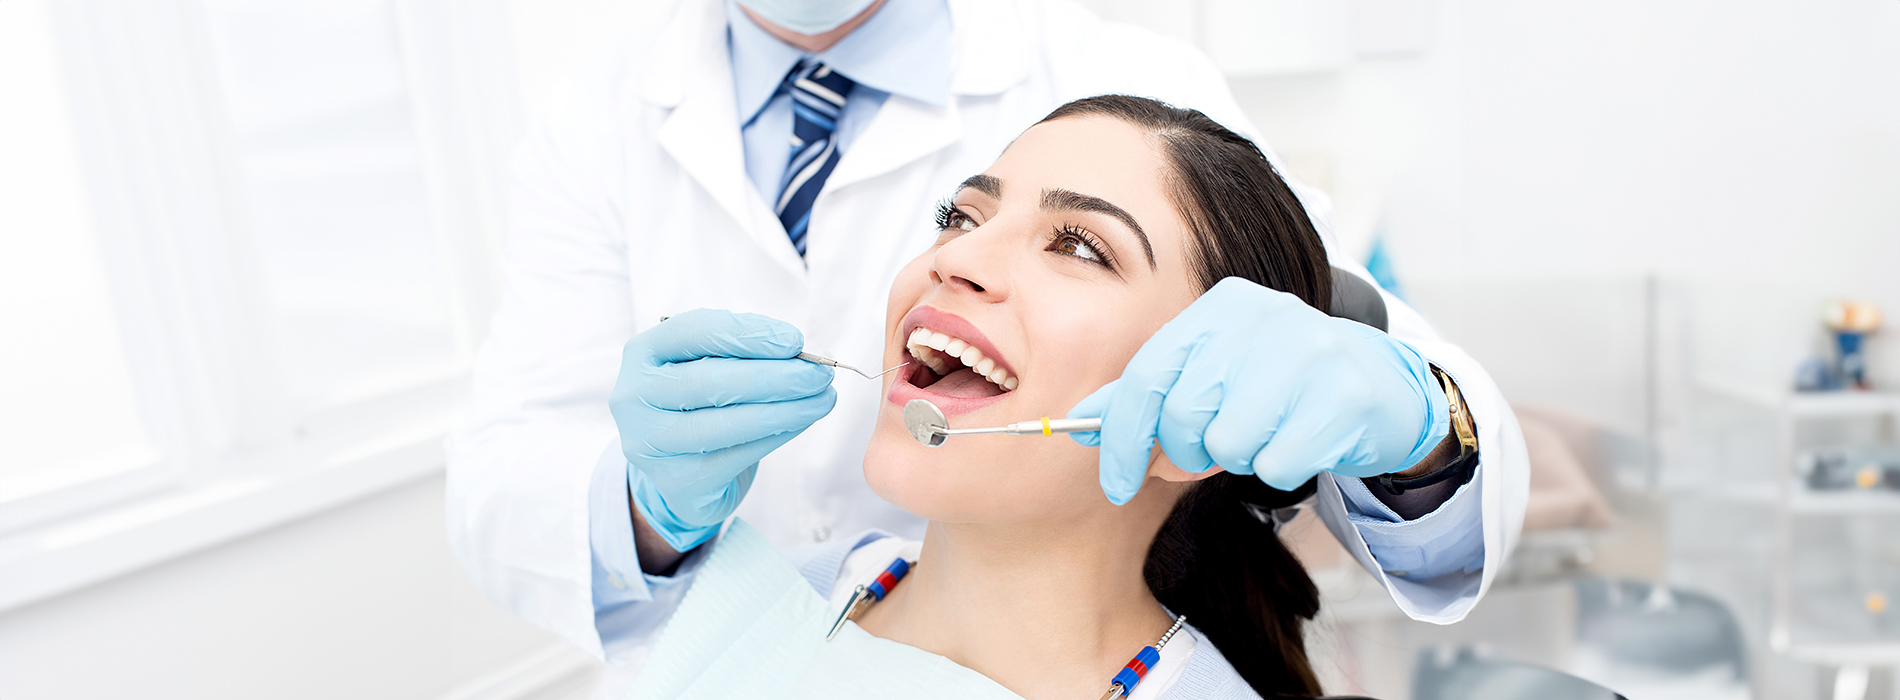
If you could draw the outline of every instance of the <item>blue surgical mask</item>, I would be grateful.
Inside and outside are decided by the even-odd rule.
[[[767,21],[800,34],[811,35],[821,34],[839,27],[871,5],[876,0],[739,0],[739,3]]]

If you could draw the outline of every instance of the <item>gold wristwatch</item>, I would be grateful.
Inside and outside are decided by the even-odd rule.
[[[1429,369],[1438,381],[1448,400],[1450,426],[1460,445],[1459,454],[1437,470],[1416,477],[1400,478],[1391,473],[1377,477],[1378,483],[1391,494],[1398,495],[1406,491],[1436,484],[1456,478],[1460,486],[1468,482],[1475,472],[1479,451],[1475,424],[1456,384],[1449,375],[1433,364]]]

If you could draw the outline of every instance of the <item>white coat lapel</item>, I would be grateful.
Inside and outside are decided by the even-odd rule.
[[[659,131],[659,141],[668,154],[680,164],[740,226],[750,232],[757,228],[752,204],[763,205],[750,190],[752,186],[744,171],[744,156],[729,68],[698,82],[666,118]]]
[[[656,106],[672,107],[657,132],[659,144],[754,241],[776,258],[801,271],[804,267],[763,199],[758,195],[744,169],[744,150],[737,113],[732,67],[726,45],[726,26],[722,3],[691,0],[684,2],[649,55],[648,68],[653,71],[642,94]]]
[[[941,108],[897,96],[889,97],[844,155],[826,185],[827,190],[881,176],[957,143],[966,135],[957,104],[959,96],[999,94],[1027,79],[1029,62],[1022,52],[1027,44],[1017,6],[1004,0],[950,0],[952,72],[948,104]]]
[[[825,186],[826,190],[836,189],[885,174],[956,143],[964,133],[954,99],[943,108],[893,95],[880,107],[870,123],[845,152]]]

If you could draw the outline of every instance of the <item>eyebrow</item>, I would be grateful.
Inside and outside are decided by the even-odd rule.
[[[993,198],[1000,199],[1002,195],[1002,183],[998,178],[985,174],[978,174],[968,178],[957,187],[959,191],[966,188],[977,190]]]
[[[1143,252],[1152,271],[1158,269],[1150,241],[1136,219],[1125,210],[1101,198],[1064,189],[1048,189],[1043,192],[1041,207],[1046,210],[1073,211],[1096,213],[1112,216],[1120,221],[1133,232],[1141,243]],[[999,178],[985,174],[978,174],[968,178],[960,184],[958,190],[974,189],[996,199],[1002,199],[1003,183]]]
[[[1062,189],[1048,189],[1043,192],[1041,207],[1046,210],[1060,210],[1097,213],[1115,217],[1134,233],[1139,240],[1151,270],[1158,270],[1150,241],[1136,219],[1125,210],[1101,198]]]

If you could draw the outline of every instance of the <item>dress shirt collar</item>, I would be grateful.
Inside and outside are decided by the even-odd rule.
[[[810,55],[773,37],[751,20],[734,0],[725,0],[730,53],[733,63],[738,112],[748,124],[771,99],[785,76],[801,58],[812,58],[826,64],[858,84],[939,107],[947,103],[950,79],[951,21],[947,0],[889,0],[860,26],[824,52]]]

